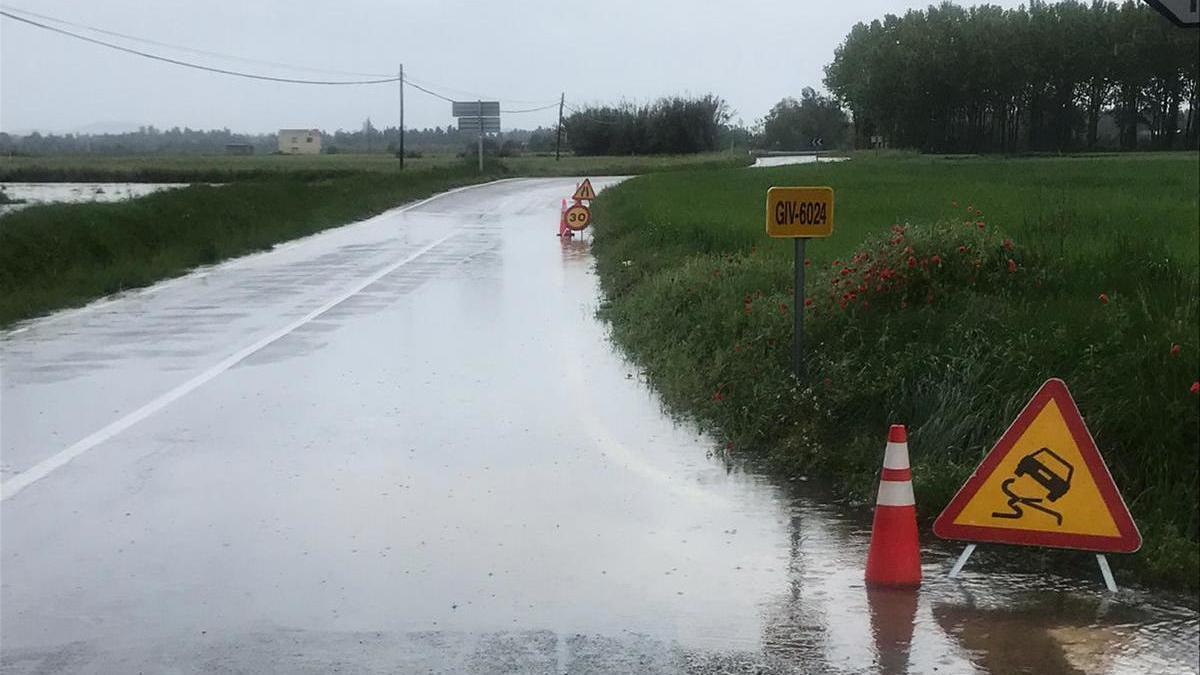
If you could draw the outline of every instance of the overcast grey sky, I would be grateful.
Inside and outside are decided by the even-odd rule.
[[[746,0],[720,3],[701,0],[487,0],[345,0],[318,2],[295,0],[0,0],[4,5],[127,34],[203,50],[324,69],[393,74],[402,61],[411,80],[460,98],[498,97],[506,109],[553,102],[564,90],[569,102],[645,100],[661,95],[715,93],[725,98],[745,124],[752,124],[783,96],[798,96],[803,86],[821,87],[822,74],[836,47],[855,23],[929,4],[899,0]],[[398,106],[396,85],[322,87],[253,81],[179,68],[84,43],[6,19],[0,20],[0,130],[72,131],[99,124],[177,126],[271,132],[282,127],[358,128],[368,115],[377,127],[396,125]],[[90,34],[168,56],[226,68],[293,77],[338,77],[219,59]],[[406,93],[407,124],[412,128],[451,124],[449,104],[409,88]],[[504,128],[552,126],[557,111],[504,116]],[[1018,6],[1017,0],[1000,0],[992,4]]]

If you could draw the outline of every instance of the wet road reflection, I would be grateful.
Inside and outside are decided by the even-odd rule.
[[[920,594],[868,593],[861,582],[870,514],[830,504],[804,482],[776,480],[709,451],[716,445],[691,424],[669,418],[634,366],[613,349],[595,315],[598,300],[587,236],[566,241],[554,237],[560,200],[575,186],[569,179],[508,181],[456,193],[410,210],[392,213],[2,337],[5,481],[250,345],[262,345],[185,394],[57,469],[0,505],[0,667],[9,672],[663,672],[1131,672],[1196,670],[1197,613],[1193,604],[1134,589],[1107,600],[1097,581],[971,570],[960,583],[945,578],[954,551],[928,544]]]

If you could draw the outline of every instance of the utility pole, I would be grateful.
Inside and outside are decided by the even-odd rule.
[[[484,170],[483,149],[484,125],[482,113],[482,100],[478,100],[478,121],[479,125],[478,140],[478,163],[480,175]]]
[[[565,102],[565,92],[562,92],[560,98],[560,103],[558,115],[558,124],[556,134],[556,154],[555,152],[556,161],[559,161],[560,157],[561,138],[562,132],[563,110]]]
[[[403,171],[405,162],[405,133],[404,110],[404,71],[402,62],[399,66],[399,132],[400,136],[399,141],[399,166],[401,171]]]

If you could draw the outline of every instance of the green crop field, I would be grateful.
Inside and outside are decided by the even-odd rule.
[[[336,154],[332,155],[266,155],[244,156],[202,155],[76,156],[0,157],[0,181],[121,181],[144,182],[218,182],[289,175],[328,175],[352,172],[395,173],[399,171],[399,159],[389,154]],[[452,166],[461,162],[452,155],[434,155],[406,160],[406,168],[415,171]]]
[[[458,164],[405,172],[402,177],[370,172],[352,172],[330,178],[304,179],[292,174],[234,182],[217,186],[199,184],[118,203],[52,204],[33,206],[0,217],[0,326],[39,314],[184,273],[197,266],[271,247],[276,243],[374,215],[389,208],[458,186],[497,178],[499,174],[492,165],[484,175]]]
[[[0,157],[0,181],[37,181],[221,182],[276,177],[283,175],[313,178],[360,172],[399,174],[399,160],[390,154],[335,154],[331,155],[278,155],[232,156],[217,155]],[[713,168],[743,166],[752,160],[746,152],[719,152],[684,155],[609,157],[578,157],[565,153],[558,162],[552,155],[528,155],[502,158],[491,169],[518,176],[628,175],[685,168]],[[405,159],[405,171],[419,171],[451,167],[471,162],[450,154],[430,154],[421,157]]]
[[[594,212],[598,265],[615,338],[640,363],[670,405],[713,429],[734,453],[765,456],[782,472],[823,474],[838,489],[866,503],[875,488],[888,423],[909,424],[918,504],[924,516],[936,515],[1040,384],[1052,375],[1066,379],[1146,537],[1143,552],[1126,561],[1146,579],[1195,588],[1200,574],[1200,498],[1195,480],[1200,463],[1200,334],[1200,157],[1193,153],[1065,158],[945,158],[857,153],[852,161],[767,169],[690,171],[639,177],[601,194]],[[796,384],[789,365],[793,305],[791,241],[765,238],[765,191],[772,185],[830,185],[837,192],[834,235],[808,244],[807,381]]]

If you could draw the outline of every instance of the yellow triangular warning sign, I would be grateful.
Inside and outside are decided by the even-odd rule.
[[[586,200],[594,200],[596,195],[596,194],[590,182],[590,180],[585,178],[581,184],[577,188],[572,198],[572,199],[577,201]]]
[[[1039,390],[934,523],[934,534],[947,539],[1042,546],[1104,552],[1134,552],[1141,546],[1141,536],[1063,380],[1050,379]]]

